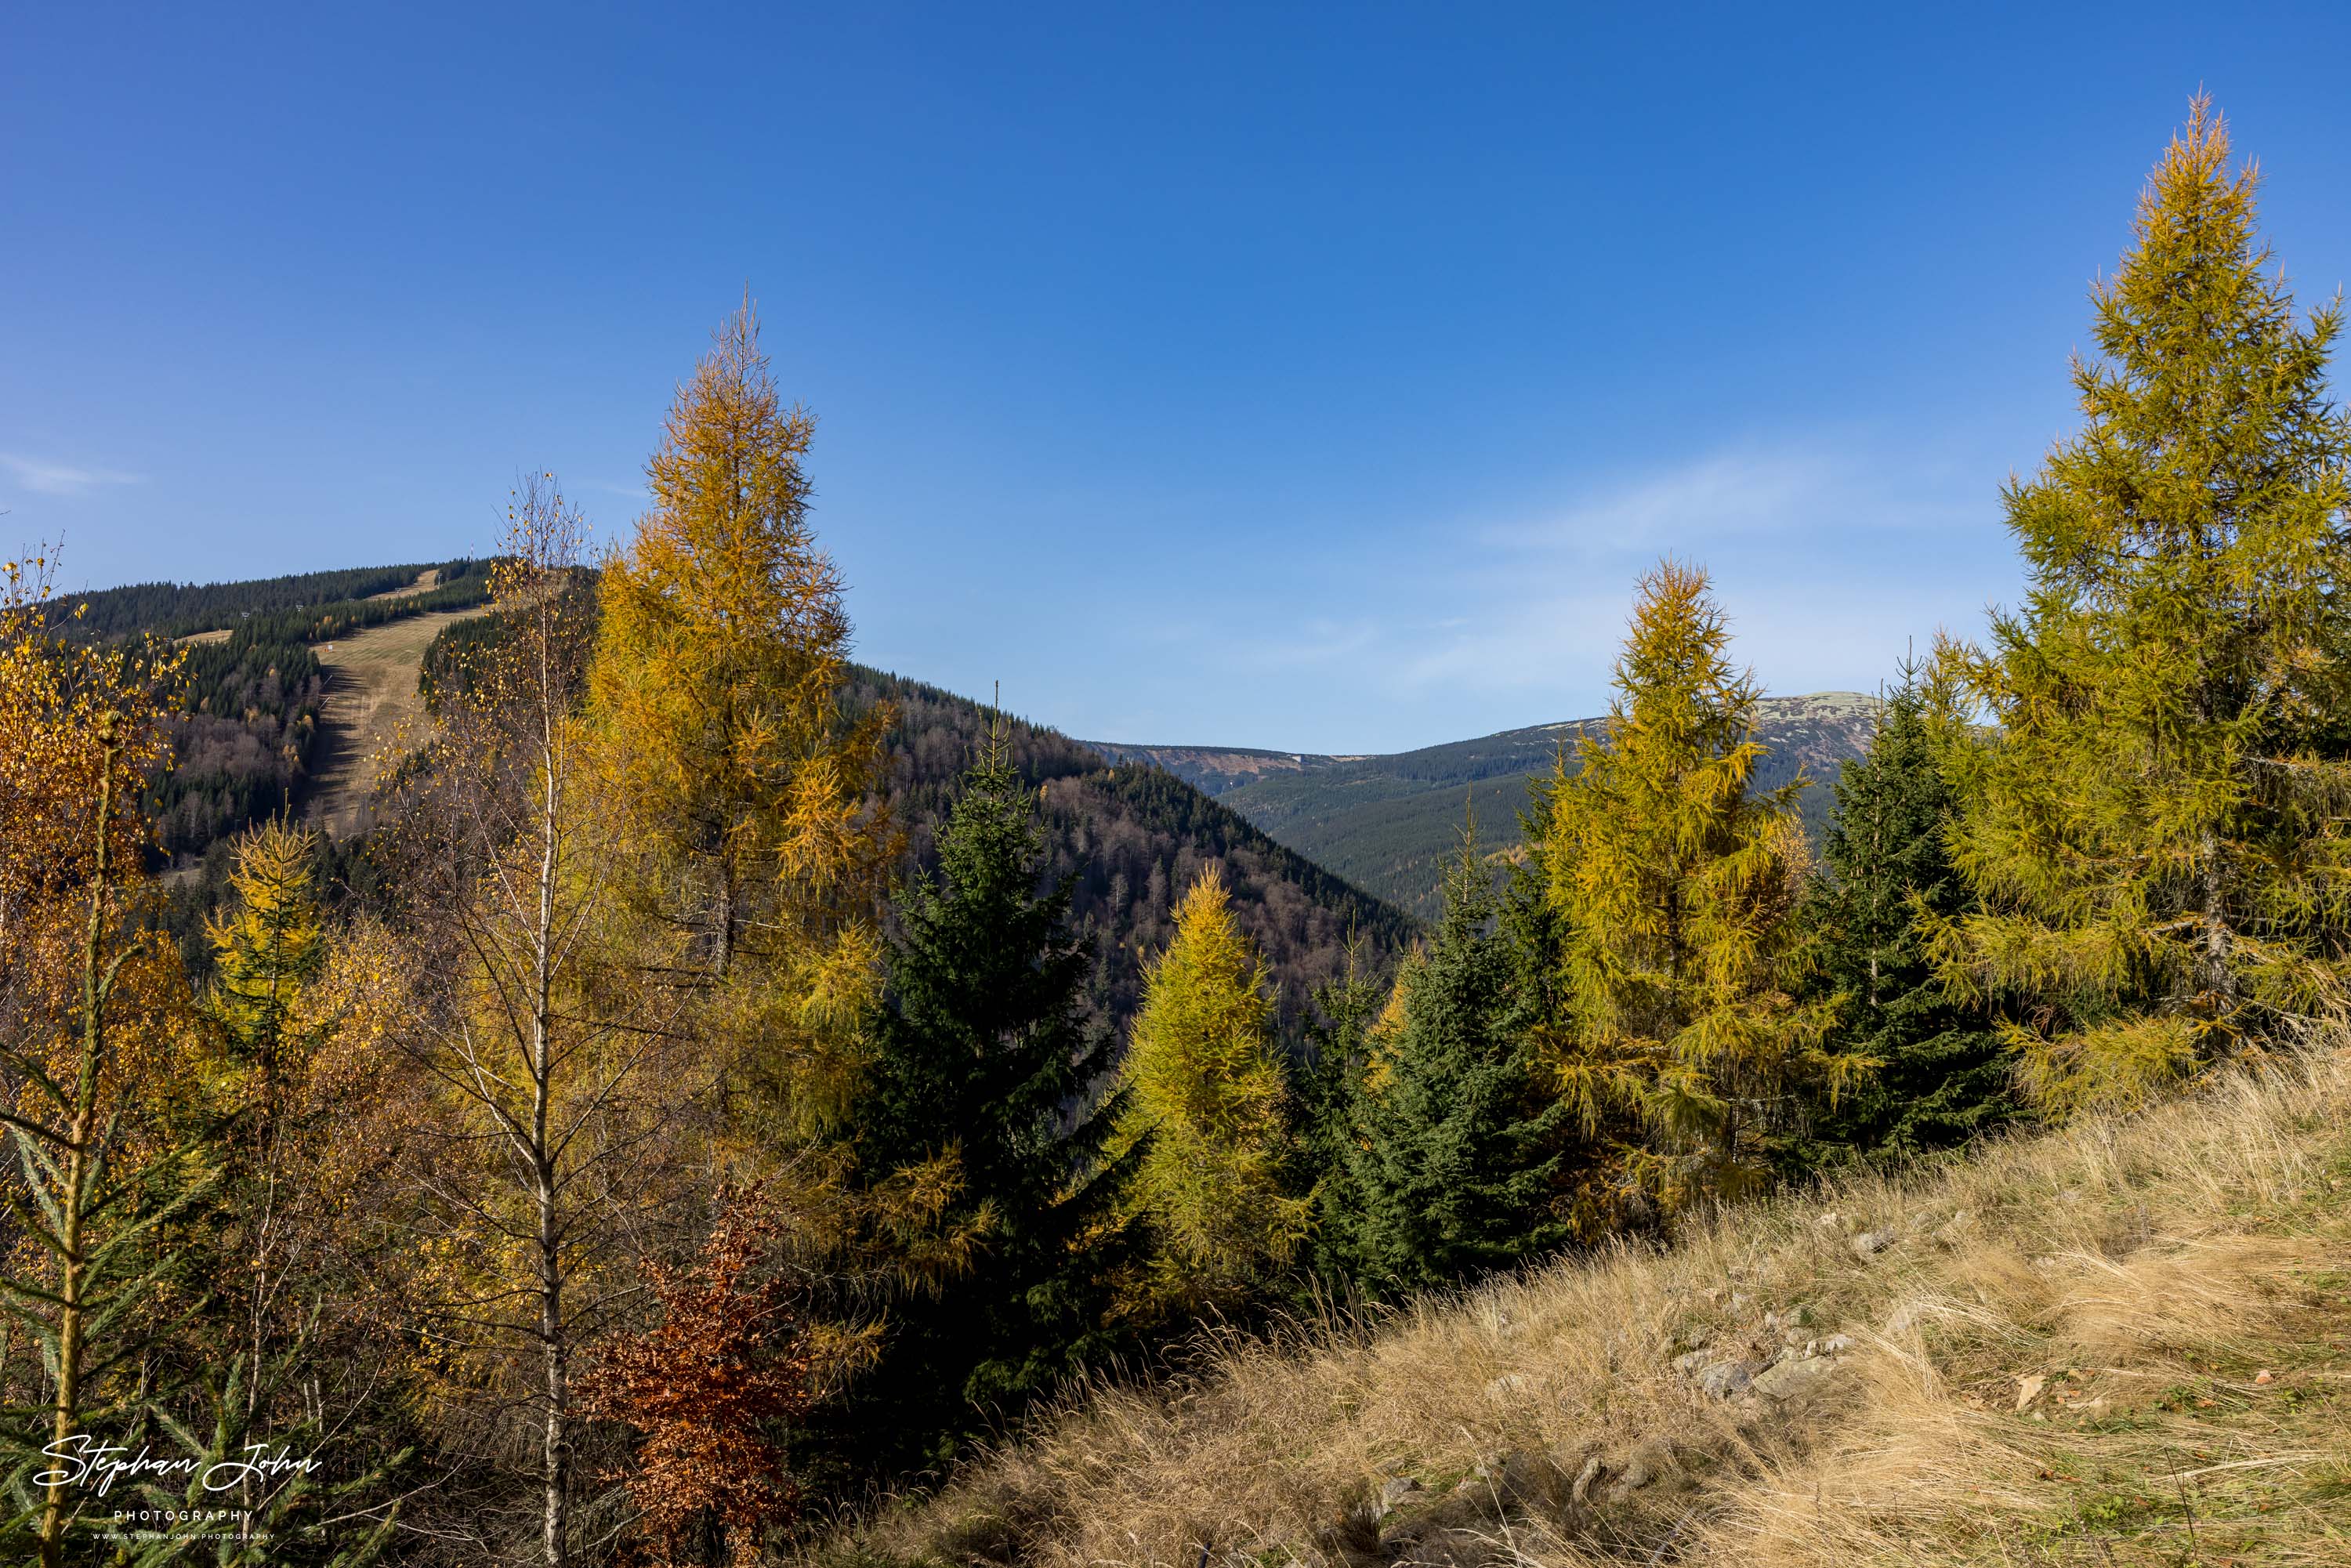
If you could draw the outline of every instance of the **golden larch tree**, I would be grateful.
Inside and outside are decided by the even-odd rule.
[[[1593,1134],[1616,1128],[1613,1166],[1623,1197],[1658,1201],[1669,1211],[1750,1190],[1766,1176],[1768,1138],[1789,1112],[1791,1091],[1810,1076],[1841,1082],[1866,1065],[1822,1050],[1832,1006],[1797,997],[1806,953],[1791,918],[1807,861],[1792,786],[1758,791],[1757,683],[1729,659],[1729,629],[1703,570],[1668,559],[1642,578],[1628,636],[1615,669],[1616,695],[1602,732],[1579,735],[1573,767],[1563,750],[1551,785],[1541,859],[1549,900],[1561,920],[1566,1022],[1549,1043],[1562,1088]]]
[[[637,1295],[636,1262],[660,1240],[647,1236],[679,1192],[673,1172],[694,1153],[680,1114],[707,1085],[674,1045],[674,1009],[643,977],[675,956],[626,946],[614,887],[629,858],[622,824],[599,794],[582,715],[589,626],[580,558],[586,525],[549,477],[532,477],[517,496],[493,580],[498,631],[442,700],[441,728],[412,771],[395,841],[414,974],[434,977],[404,1040],[438,1094],[416,1166],[423,1231],[413,1306],[450,1427],[494,1458],[512,1449],[516,1425],[529,1430],[537,1504],[528,1532],[486,1518],[482,1550],[559,1568],[581,1547],[572,1516],[582,1427],[571,1382],[574,1364]]]
[[[138,803],[143,780],[164,756],[163,703],[180,658],[155,645],[101,644],[73,636],[49,595],[49,561],[38,557],[0,564],[0,1112],[18,1167],[6,1186],[17,1244],[0,1273],[0,1313],[38,1347],[52,1457],[80,1452],[95,1423],[138,1406],[137,1356],[162,1329],[175,1269],[166,1229],[213,1182],[199,1152],[173,1137],[165,1098],[187,1046],[189,1002],[176,956],[149,928],[141,862],[149,834]],[[9,1522],[9,1544],[55,1568],[83,1522],[67,1464],[32,1462],[30,1514]]]
[[[1179,902],[1171,945],[1147,968],[1144,1000],[1134,1023],[1124,1069],[1128,1096],[1111,1141],[1113,1158],[1142,1145],[1126,1201],[1145,1226],[1163,1265],[1162,1285],[1172,1296],[1213,1298],[1244,1289],[1290,1261],[1311,1227],[1311,1200],[1288,1190],[1294,1160],[1286,1082],[1272,1040],[1273,1007],[1264,962],[1237,923],[1220,870],[1212,864]]]
[[[851,631],[835,563],[819,548],[810,517],[811,414],[784,404],[758,342],[758,324],[747,300],[677,395],[646,475],[653,501],[627,548],[605,562],[600,593],[601,628],[590,674],[592,707],[610,789],[639,855],[632,889],[641,911],[693,936],[692,958],[713,984],[712,1027],[747,1046],[745,1064],[789,1119],[838,1107],[853,1078],[853,1032],[873,991],[879,952],[873,914],[893,846],[877,800],[886,707],[851,723],[842,711]]]
[[[2302,319],[2257,230],[2255,170],[2231,170],[2226,124],[2200,97],[2142,193],[2130,251],[2093,293],[2095,358],[2077,358],[2072,376],[2086,423],[2003,497],[2031,582],[2023,608],[1994,616],[1990,648],[1944,643],[1937,671],[1963,803],[1951,859],[1981,907],[1932,923],[1931,948],[1947,988],[2001,1010],[2027,1088],[2051,1111],[2130,1104],[2187,1074],[2351,1013],[2351,837],[2344,831],[2351,773],[2351,415],[2328,398],[2328,358],[2343,320],[2339,299]]]

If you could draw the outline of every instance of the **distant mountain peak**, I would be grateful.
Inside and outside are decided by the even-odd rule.
[[[1519,845],[1518,813],[1526,805],[1529,780],[1549,772],[1565,738],[1605,723],[1605,716],[1539,724],[1399,753],[1334,755],[1244,747],[1083,742],[1112,762],[1156,767],[1215,797],[1278,841],[1366,890],[1427,918],[1435,914],[1440,870],[1457,850],[1466,810],[1474,804],[1481,838],[1491,852],[1504,854]],[[1825,789],[1848,759],[1864,752],[1875,729],[1881,699],[1864,693],[1834,690],[1759,699],[1759,735],[1770,752],[1757,781],[1767,789],[1804,776],[1813,784],[1802,800],[1808,826],[1817,836],[1831,798]]]

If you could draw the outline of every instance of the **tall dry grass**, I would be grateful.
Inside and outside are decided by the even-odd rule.
[[[2351,1369],[2351,1056],[2336,1048],[2140,1114],[1986,1146],[1964,1163],[1904,1178],[1872,1176],[1723,1216],[1662,1251],[1624,1248],[1421,1305],[1374,1325],[1332,1322],[1207,1344],[1189,1374],[1155,1385],[1102,1384],[937,1497],[883,1511],[823,1549],[835,1562],[1165,1565],[1406,1563],[1798,1564],[2095,1563],[2351,1564],[2351,1437],[2343,1395]],[[1717,1399],[1698,1385],[1705,1365],[1792,1358],[1839,1333],[1851,1342],[1807,1362],[1808,1386]]]

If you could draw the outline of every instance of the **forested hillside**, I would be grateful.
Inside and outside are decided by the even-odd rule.
[[[1038,725],[1007,720],[1017,768],[1040,796],[1052,850],[1050,875],[1072,880],[1074,917],[1094,945],[1088,1004],[1107,1027],[1122,1026],[1140,996],[1143,959],[1164,947],[1176,895],[1211,862],[1224,865],[1240,922],[1267,956],[1284,1040],[1298,1043],[1311,993],[1343,970],[1351,940],[1366,967],[1384,964],[1410,938],[1412,920],[1285,847],[1189,785],[1155,769],[1109,766],[1094,749]],[[314,646],[325,634],[286,643],[242,635],[190,650],[203,685],[193,715],[175,729],[177,766],[157,782],[159,832],[166,851],[198,851],[221,833],[306,798],[313,764],[340,743],[320,728],[327,678]],[[932,863],[934,837],[961,776],[986,746],[992,717],[983,705],[925,684],[856,666],[842,703],[852,714],[886,700],[895,710],[886,791],[907,838],[909,871]],[[499,633],[496,616],[451,622],[425,645],[412,677],[431,691],[458,657],[477,656]],[[282,582],[380,582],[409,570],[393,568],[212,586],[193,592],[216,610],[282,597]],[[393,604],[412,617],[479,601],[479,577],[406,599],[369,604],[379,623]],[[302,631],[351,622],[347,604],[305,609]],[[248,684],[230,692],[230,674]]]
[[[1239,924],[1266,956],[1286,1040],[1297,1041],[1311,992],[1344,972],[1348,943],[1356,939],[1365,968],[1383,967],[1411,936],[1412,922],[1398,911],[1284,846],[1190,784],[1156,768],[1106,765],[1095,748],[1043,727],[1014,720],[1008,724],[1013,767],[1040,794],[1051,877],[1073,879],[1072,917],[1094,944],[1090,994],[1101,1017],[1123,1025],[1140,1000],[1144,960],[1166,947],[1176,899],[1210,862],[1221,864]],[[891,797],[910,836],[911,866],[934,864],[935,832],[951,807],[961,778],[986,747],[991,714],[979,704],[922,683],[860,668],[852,688],[857,705],[884,699],[893,706]]]
[[[479,588],[479,563],[465,559],[444,562],[357,568],[204,584],[148,582],[63,596],[82,610],[75,629],[83,636],[111,637],[151,632],[170,638],[238,629],[253,618],[300,613],[307,610],[329,613],[350,602],[398,596],[424,583],[444,586],[471,576]]]
[[[1394,755],[1334,756],[1205,747],[1088,742],[1112,758],[1161,768],[1205,790],[1285,845],[1425,920],[1437,917],[1441,877],[1473,808],[1481,842],[1491,852],[1508,855],[1523,843],[1520,817],[1530,806],[1529,785],[1549,776],[1560,748],[1605,726],[1597,718],[1539,725]],[[1828,819],[1832,787],[1845,762],[1866,751],[1875,721],[1876,700],[1855,692],[1762,699],[1758,705],[1757,737],[1769,750],[1757,776],[1758,788],[1771,790],[1802,775],[1811,783],[1799,800],[1803,821],[1816,842]]]
[[[361,568],[211,584],[144,583],[66,597],[59,628],[77,639],[118,641],[150,635],[183,641],[183,675],[173,690],[165,758],[147,786],[157,852],[167,859],[201,855],[211,844],[300,801],[317,762],[329,677],[319,656],[319,645],[357,630],[418,614],[482,603],[488,582],[478,563],[463,559],[435,564]]]
[[[168,758],[149,787],[159,852],[167,857],[199,855],[213,842],[299,801],[315,768],[330,677],[319,656],[319,646],[354,632],[413,616],[483,604],[488,580],[476,562],[460,559],[435,566],[362,569],[204,586],[145,584],[72,599],[80,614],[68,623],[77,636],[123,639],[144,633],[184,639],[185,678],[176,691]]]

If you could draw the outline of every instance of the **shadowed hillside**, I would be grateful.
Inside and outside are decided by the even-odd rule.
[[[1539,725],[1395,755],[1334,756],[1218,747],[1088,743],[1113,759],[1159,767],[1209,793],[1286,845],[1355,883],[1426,919],[1436,916],[1440,870],[1458,846],[1467,810],[1474,809],[1481,841],[1491,851],[1507,852],[1521,842],[1518,814],[1528,806],[1530,781],[1549,775],[1558,751],[1599,719]],[[1875,724],[1876,700],[1854,692],[1764,699],[1759,736],[1771,753],[1758,772],[1761,788],[1777,788],[1802,772],[1813,783],[1802,800],[1806,821],[1816,841],[1832,800],[1828,789],[1845,760],[1865,751]]]
[[[1039,788],[1051,845],[1051,874],[1076,878],[1072,915],[1095,941],[1094,999],[1102,1015],[1123,1022],[1138,1004],[1143,963],[1165,946],[1175,902],[1209,863],[1222,863],[1238,917],[1267,959],[1278,992],[1283,1033],[1294,1040],[1311,989],[1343,971],[1350,935],[1360,937],[1366,963],[1378,964],[1410,939],[1410,918],[1278,841],[1192,785],[1156,768],[1105,763],[1095,748],[1039,726],[1009,720],[1009,746],[1017,770]],[[892,792],[916,863],[929,863],[932,833],[944,817],[958,779],[985,743],[988,711],[977,703],[922,683],[860,669],[852,699],[861,706],[884,696],[897,707]]]
[[[1004,741],[1015,769],[1037,789],[1050,847],[1049,875],[1073,880],[1072,917],[1095,945],[1089,996],[1095,1016],[1122,1030],[1140,1000],[1144,965],[1167,945],[1175,903],[1208,864],[1222,864],[1238,917],[1266,959],[1285,1040],[1297,1041],[1313,988],[1343,972],[1350,938],[1359,941],[1364,965],[1375,968],[1409,941],[1416,926],[1409,916],[1286,847],[1189,784],[1157,768],[1108,765],[1094,748],[1041,726],[1007,717]],[[843,706],[853,714],[886,699],[896,710],[889,787],[893,811],[907,836],[908,871],[933,863],[933,835],[949,810],[962,777],[987,745],[991,709],[935,685],[854,665]],[[421,653],[427,682],[445,678],[456,648],[497,634],[496,617],[454,622]]]

